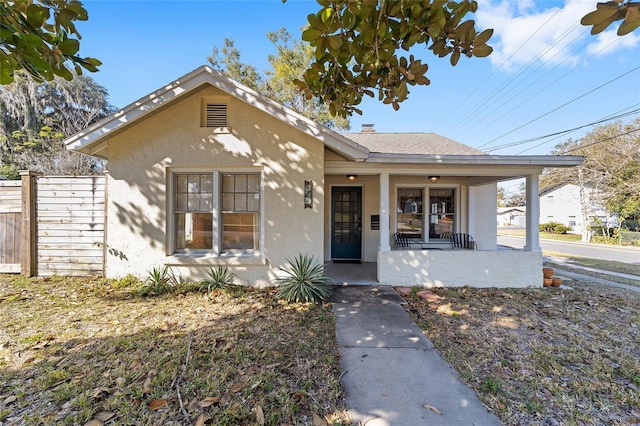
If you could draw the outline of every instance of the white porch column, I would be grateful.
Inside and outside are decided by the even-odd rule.
[[[475,216],[476,212],[475,211],[476,207],[475,198],[475,187],[471,186],[468,189],[468,204],[467,208],[468,214],[467,213],[468,221],[468,234],[472,235],[476,235],[475,228]]]
[[[379,242],[378,251],[390,251],[391,249],[389,242],[390,238],[390,211],[389,188],[389,173],[381,173],[380,176],[380,195],[379,193],[380,203]]]
[[[524,248],[524,251],[537,252],[541,252],[541,248],[539,242],[539,176],[537,175],[526,175],[526,240]]]

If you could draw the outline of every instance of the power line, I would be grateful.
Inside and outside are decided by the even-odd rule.
[[[459,103],[463,104],[473,96],[488,81],[520,51],[528,42],[532,40],[534,36],[544,28],[555,16],[561,9],[559,8],[535,31],[505,60],[487,77],[468,95]],[[456,108],[454,107],[444,117],[451,117]],[[473,111],[469,112],[473,114]]]
[[[564,152],[565,154],[595,145],[602,143],[606,141],[614,139],[618,137],[627,135],[636,132],[640,131],[640,128],[636,128],[631,130],[627,132],[622,133],[600,140],[594,142],[589,144],[573,148]]]
[[[485,146],[519,130],[549,115],[563,108],[608,85],[640,69],[640,65],[626,72],[579,96],[557,107],[550,111],[535,118],[520,126],[493,139],[482,145],[478,148]]]
[[[532,96],[529,97],[514,108],[512,108],[509,112],[502,115],[495,120],[490,123],[491,124],[498,120],[502,118],[509,113],[520,107],[532,99],[536,97],[549,88],[576,70],[578,68],[572,68],[561,76],[553,81],[549,84],[537,92]],[[586,64],[591,58],[597,55],[604,50],[610,47],[611,45],[619,40],[619,38],[617,38],[599,50],[583,60],[582,64]],[[493,141],[490,141],[478,147],[478,149],[488,145]],[[530,85],[522,91],[517,94],[519,94],[531,86]],[[586,47],[589,43],[588,43],[584,45],[583,44],[582,48]],[[535,81],[538,82],[542,77]],[[557,67],[556,65],[551,71]],[[544,74],[547,75],[548,73]]]
[[[530,143],[556,136],[562,136],[584,128],[602,124],[606,122],[623,118],[640,112],[640,108],[623,113],[622,112],[626,110],[640,105],[639,103],[623,109],[613,114],[592,122],[569,129],[563,130],[545,135],[530,138],[501,145],[494,147],[486,152],[491,152],[502,149]],[[548,144],[548,141],[543,142]],[[532,147],[531,149],[536,147]]]

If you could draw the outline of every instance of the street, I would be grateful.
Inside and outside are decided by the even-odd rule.
[[[552,240],[540,239],[540,246],[544,252],[551,252],[562,253],[578,257],[590,258],[614,261],[633,264],[640,264],[640,248],[634,247],[614,246],[576,242],[564,242]],[[525,237],[521,236],[514,236],[498,235],[497,240],[498,245],[508,246],[513,248],[522,249],[525,243]]]

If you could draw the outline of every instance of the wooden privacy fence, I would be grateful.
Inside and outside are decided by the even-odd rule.
[[[105,200],[105,176],[83,176],[79,177],[57,176],[40,176],[31,172],[24,172],[22,176],[20,196],[19,227],[11,232],[0,215],[0,251],[0,272],[20,272],[24,275],[30,276],[37,275],[41,276],[62,275],[80,276],[103,275],[104,270]],[[10,198],[2,196],[4,186],[0,186],[0,212],[4,212]],[[15,257],[9,258],[9,254],[19,251],[18,266],[8,261],[15,261]]]
[[[0,273],[17,273],[21,272],[21,233],[22,219],[21,208],[22,198],[20,181],[0,181]]]

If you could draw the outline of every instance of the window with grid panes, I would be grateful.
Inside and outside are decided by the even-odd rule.
[[[456,209],[455,196],[455,190],[451,188],[429,188],[429,239],[449,239],[451,234],[455,232]]]
[[[221,244],[221,252],[245,252],[259,249],[260,233],[260,173],[220,173],[220,199],[214,199],[214,172],[210,173],[192,173],[176,174],[174,184],[175,248],[177,252],[212,250],[214,238],[214,217],[220,217],[219,225]],[[214,211],[220,211],[222,215],[214,215]]]

